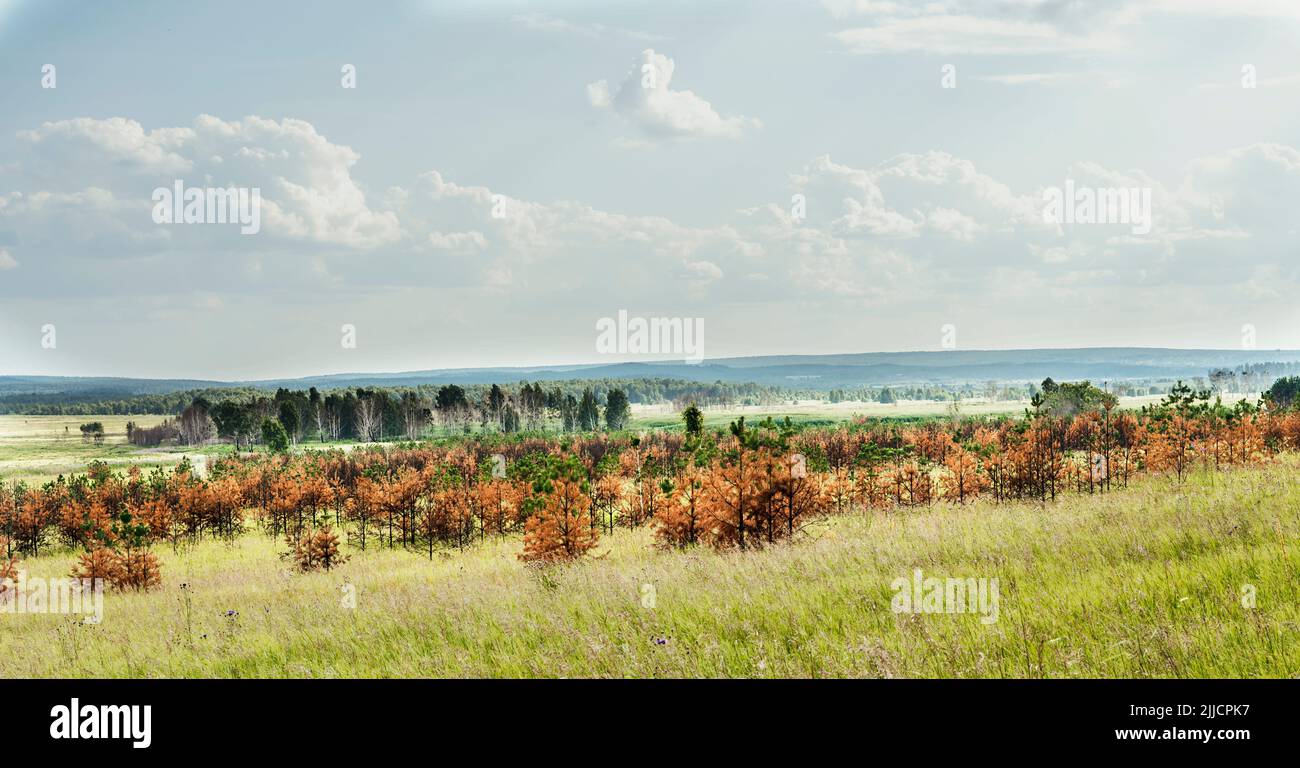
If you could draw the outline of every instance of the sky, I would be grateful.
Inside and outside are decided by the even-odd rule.
[[[1300,2],[1260,0],[827,2],[430,2],[103,2],[0,0],[0,374],[248,379],[441,368],[611,362],[644,357],[597,352],[598,323],[619,316],[702,321],[704,357],[917,350],[1097,346],[1300,348],[1300,223]],[[181,187],[259,190],[259,231],[243,235],[238,224],[156,222],[155,190]],[[1151,223],[1044,220],[1045,200],[1064,188],[1147,191]]]

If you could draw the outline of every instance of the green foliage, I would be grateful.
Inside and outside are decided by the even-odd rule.
[[[141,549],[147,549],[149,543],[150,529],[147,524],[140,522],[135,522],[132,515],[128,511],[123,511],[112,525],[112,531],[117,540],[121,542],[128,550]]]
[[[507,404],[502,412],[501,423],[502,431],[508,434],[517,433],[520,428],[520,421],[519,416],[513,405]]]
[[[620,389],[615,389],[608,392],[605,417],[607,427],[611,430],[620,430],[625,427],[631,414],[630,407],[626,394]]]
[[[217,428],[218,436],[236,441],[236,445],[250,438],[253,424],[250,411],[233,400],[227,400],[217,405],[209,414]]]
[[[682,418],[684,422],[686,434],[692,437],[697,437],[702,434],[704,423],[704,417],[702,412],[693,401],[689,406],[682,411]]]
[[[300,426],[299,412],[292,402],[288,401],[283,401],[280,405],[278,418],[279,422],[283,427],[286,434],[291,435],[297,434]]]
[[[261,430],[262,440],[269,450],[275,453],[283,453],[288,451],[290,444],[288,435],[283,425],[278,421],[267,419],[262,422]]]
[[[439,412],[447,413],[459,408],[467,408],[469,404],[463,388],[454,384],[440,387],[435,398],[435,406]]]
[[[1194,390],[1180,380],[1171,389],[1167,396],[1159,403],[1143,409],[1143,412],[1158,417],[1167,417],[1175,413],[1185,417],[1214,413],[1224,417],[1228,412],[1217,397],[1212,405],[1210,399],[1213,393],[1209,390]]]
[[[1290,376],[1277,379],[1264,395],[1265,399],[1274,407],[1281,410],[1289,410],[1300,406],[1300,376]]]
[[[589,388],[585,388],[582,393],[577,412],[577,424],[579,429],[583,431],[595,431],[599,426],[599,409],[594,392]]]
[[[1031,403],[1037,412],[1042,415],[1057,417],[1068,417],[1083,412],[1114,408],[1118,403],[1118,397],[1092,385],[1089,381],[1056,383],[1049,377],[1043,381],[1041,391],[1032,398]]]

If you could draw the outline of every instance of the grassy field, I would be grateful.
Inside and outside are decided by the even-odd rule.
[[[720,429],[739,416],[744,416],[750,422],[770,416],[778,420],[788,416],[797,423],[815,423],[826,424],[851,420],[858,417],[909,419],[943,416],[949,412],[949,404],[941,401],[901,401],[891,404],[800,400],[780,404],[747,406],[711,407],[703,409],[706,428]],[[681,426],[681,415],[670,403],[649,405],[637,404],[633,406],[631,428],[648,429]],[[1028,401],[982,401],[961,403],[961,413],[968,415],[1018,413],[1028,406]]]
[[[859,417],[879,419],[912,419],[948,416],[952,405],[947,401],[900,401],[890,404],[855,402],[832,403],[827,401],[801,400],[782,404],[704,409],[706,427],[710,429],[725,428],[729,422],[741,415],[751,421],[770,416],[778,420],[789,415],[794,422],[825,424],[846,421]],[[680,416],[671,404],[637,405],[633,406],[632,429],[648,429],[680,426]],[[966,416],[1020,414],[1031,407],[1029,400],[1011,401],[964,400],[958,403],[959,414]],[[1120,408],[1135,409],[1161,401],[1162,396],[1120,397]],[[1244,396],[1230,394],[1223,397],[1225,403],[1230,404]]]
[[[144,428],[163,422],[164,416],[40,416],[0,415],[0,479],[40,483],[58,476],[83,471],[90,461],[100,460],[117,465],[139,464],[146,468],[157,466],[172,466],[180,461],[184,453],[168,449],[141,449],[126,443],[126,422],[133,421]],[[105,439],[101,445],[83,440],[79,426],[94,421],[99,421],[105,426]]]
[[[941,506],[904,513],[852,513],[821,523],[796,543],[751,552],[658,551],[647,531],[624,531],[602,541],[595,559],[542,571],[518,562],[519,539],[492,540],[429,560],[419,552],[351,551],[352,560],[331,573],[295,574],[277,557],[281,544],[252,534],[231,545],[207,541],[179,554],[163,548],[164,587],[149,594],[108,594],[102,624],[89,626],[66,616],[0,614],[0,677],[57,676],[198,677],[473,676],[580,677],[1292,677],[1300,675],[1300,487],[1295,456],[1265,468],[1192,475],[1182,486],[1171,478],[1149,478],[1105,497],[1070,496],[1055,504]],[[998,621],[985,624],[978,613],[894,613],[891,582],[919,568],[928,576],[999,580]],[[23,565],[32,576],[65,576],[73,560],[67,554],[30,560]],[[655,607],[641,604],[645,584],[654,585]],[[343,606],[344,588],[355,589],[355,609]],[[1246,592],[1256,595],[1254,608],[1242,603]]]

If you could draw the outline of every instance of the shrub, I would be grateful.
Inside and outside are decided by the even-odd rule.
[[[18,560],[12,556],[6,559],[0,559],[0,603],[8,599],[7,593],[10,588],[9,581],[17,581],[18,571]]]
[[[130,589],[137,591],[146,591],[161,585],[161,567],[153,553],[142,549],[130,549],[116,558],[118,567],[112,581],[113,586],[120,591]]]
[[[318,570],[328,571],[347,560],[340,552],[338,535],[326,527],[315,531],[308,530],[296,538],[289,536],[287,542],[291,549],[290,553],[300,571],[307,572]]]
[[[114,551],[106,547],[100,547],[80,554],[77,564],[70,574],[73,579],[92,581],[96,579],[102,579],[105,584],[117,584],[120,579],[121,564],[117,555]]]

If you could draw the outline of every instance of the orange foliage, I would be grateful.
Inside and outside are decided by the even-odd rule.
[[[540,509],[528,519],[525,526],[524,551],[520,556],[522,560],[548,563],[571,560],[580,557],[597,545],[600,531],[592,524],[590,513],[590,499],[577,481],[561,478],[552,481],[550,491],[545,493]]]

